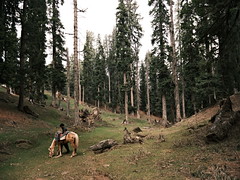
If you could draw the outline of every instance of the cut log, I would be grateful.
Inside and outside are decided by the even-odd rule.
[[[94,145],[90,146],[90,149],[96,154],[102,153],[105,152],[110,149],[114,146],[118,145],[118,144],[115,140],[111,139],[105,139],[107,140],[103,140],[98,143]]]

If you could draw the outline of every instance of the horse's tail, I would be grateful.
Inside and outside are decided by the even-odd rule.
[[[79,143],[79,139],[78,134],[77,134],[73,132],[73,134],[75,135],[74,142],[75,140],[76,149],[78,147]]]

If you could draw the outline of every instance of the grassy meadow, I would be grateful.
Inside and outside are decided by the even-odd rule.
[[[130,124],[124,126],[122,123],[124,116],[120,114],[116,114],[102,110],[101,115],[103,122],[97,122],[93,128],[89,129],[81,129],[73,127],[73,120],[65,116],[66,111],[61,111],[53,108],[48,105],[44,107],[28,104],[33,110],[39,114],[39,118],[33,118],[28,115],[23,115],[16,110],[17,97],[8,97],[13,102],[5,103],[0,101],[1,119],[5,120],[0,129],[0,179],[7,180],[30,180],[71,179],[90,180],[94,179],[101,180],[109,179],[118,180],[173,180],[177,179],[181,180],[190,179],[217,179],[226,178],[239,179],[240,161],[240,141],[237,136],[222,142],[207,144],[204,138],[211,115],[204,117],[201,113],[191,119],[187,119],[169,128],[165,128],[154,126],[148,123],[145,118],[137,119],[134,117],[130,117]],[[78,154],[75,158],[70,158],[70,154],[65,154],[60,158],[48,158],[48,149],[59,124],[63,122],[66,124],[67,128],[79,134],[80,142],[78,150]],[[126,126],[130,132],[136,127],[140,127],[146,136],[142,144],[123,144],[124,129]],[[113,139],[117,141],[118,145],[106,152],[99,154],[95,154],[88,148],[92,145],[104,139]],[[15,142],[20,139],[29,140],[31,143],[24,146],[20,146]],[[165,139],[165,143],[159,140],[159,135],[163,135]],[[206,110],[212,112],[208,114],[214,114],[217,109]],[[4,90],[2,87],[0,92],[2,95]],[[47,103],[50,104],[50,95]],[[8,124],[14,121],[13,125]],[[202,112],[206,115],[208,112]]]

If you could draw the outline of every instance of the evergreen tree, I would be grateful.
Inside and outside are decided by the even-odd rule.
[[[152,46],[153,44],[152,59],[150,65],[150,72],[151,94],[151,108],[154,114],[161,114],[164,120],[165,125],[166,124],[167,118],[167,109],[166,96],[169,91],[171,82],[170,76],[170,72],[165,64],[169,61],[168,55],[169,47],[167,40],[168,36],[167,30],[169,26],[169,17],[168,12],[166,6],[167,1],[160,1],[150,0],[148,5],[153,7],[149,14],[153,16],[152,25],[154,30],[152,36]],[[159,111],[162,106],[162,112],[160,113]]]
[[[53,99],[52,105],[56,107],[56,92],[59,91],[61,92],[65,86],[66,79],[64,71],[63,63],[65,50],[64,47],[64,36],[62,31],[64,27],[63,26],[61,22],[58,7],[59,9],[59,4],[63,5],[64,1],[62,0],[48,0],[49,7],[50,21],[50,32],[52,36],[51,44],[52,48],[52,61],[50,70],[51,76],[52,93]]]
[[[115,113],[116,111],[119,100],[118,85],[119,77],[118,75],[119,73],[117,69],[117,65],[116,50],[116,29],[114,29],[111,36],[109,38],[109,51],[108,56],[106,60],[107,71],[109,84],[109,105],[112,109]]]
[[[104,49],[102,43],[101,44],[100,34],[97,39],[97,47],[95,60],[94,67],[94,82],[95,86],[93,86],[97,89],[95,90],[96,98],[97,102],[98,100],[97,106],[99,107],[101,102],[102,105],[106,103],[106,94],[105,96],[107,80],[106,73],[106,61],[105,63],[106,58],[104,53]]]
[[[29,6],[28,17],[30,21],[29,21],[27,25],[28,37],[28,45],[27,43],[28,49],[29,59],[28,63],[29,67],[27,67],[28,86],[29,96],[32,100],[38,102],[36,103],[40,103],[44,102],[44,87],[46,80],[46,73],[45,60],[46,56],[45,52],[46,48],[46,36],[47,26],[46,28],[47,21],[47,17],[46,13],[47,13],[46,1],[44,0],[33,0],[29,2]]]
[[[15,0],[13,1],[1,1],[0,6],[0,12],[1,10],[0,17],[0,83],[5,83],[7,87],[8,93],[10,92],[10,88],[14,90],[16,90],[17,84],[17,73],[15,72],[19,72],[18,63],[17,59],[19,55],[18,52],[18,46],[19,46],[18,42],[16,25],[18,24],[19,20],[18,11],[19,13],[19,0]]]
[[[25,72],[26,67],[27,51],[27,24],[29,20],[27,16],[28,6],[29,1],[28,0],[24,0],[23,3],[23,7],[21,15],[21,31],[20,48],[20,57],[19,82],[20,86],[19,91],[19,96],[18,109],[21,111],[23,111],[25,93],[24,88],[25,90],[26,81],[25,77],[26,71]]]
[[[129,84],[129,73],[131,72],[130,65],[133,61],[132,56],[131,41],[130,36],[131,38],[130,31],[130,26],[128,25],[129,19],[129,12],[125,3],[124,0],[119,0],[119,4],[117,8],[116,19],[117,22],[116,27],[116,49],[117,65],[119,73],[122,74],[120,77],[123,77],[123,81],[122,88],[124,92],[124,99],[125,115],[125,119],[128,124],[128,93],[130,89]]]
[[[93,33],[91,32],[87,32],[86,36],[86,40],[83,51],[83,73],[81,77],[82,77],[82,84],[84,91],[84,98],[85,102],[92,104],[94,104],[95,97],[94,90],[94,80],[97,80],[95,79],[94,78],[94,66],[95,50],[93,45],[94,39]]]
[[[147,108],[146,110],[147,102],[147,95],[146,88],[147,90],[146,83],[146,69],[143,63],[141,64],[140,73],[140,97],[141,101],[140,106],[140,110],[141,110],[145,112],[146,112]]]
[[[126,4],[128,11],[129,16],[128,20],[128,24],[130,31],[129,30],[131,43],[132,55],[133,63],[130,65],[131,69],[131,79],[130,77],[131,83],[131,107],[133,115],[136,108],[137,113],[137,116],[140,117],[139,112],[140,101],[139,88],[139,79],[138,75],[139,71],[138,67],[139,57],[139,50],[141,46],[140,40],[143,35],[143,31],[140,22],[141,18],[142,19],[141,15],[137,12],[138,8],[138,5],[136,1],[132,0],[127,0]]]

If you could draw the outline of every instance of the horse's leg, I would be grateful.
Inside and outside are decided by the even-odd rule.
[[[73,149],[71,157],[73,157],[77,155],[76,151],[77,149],[75,148],[77,148],[74,142],[74,141],[73,139],[70,143]]]
[[[59,155],[54,158],[58,158],[62,156],[62,149],[60,141],[58,144],[58,149]]]

